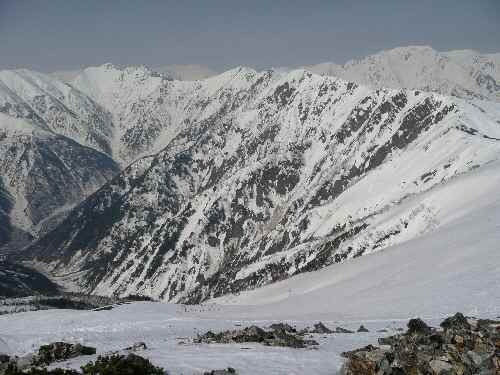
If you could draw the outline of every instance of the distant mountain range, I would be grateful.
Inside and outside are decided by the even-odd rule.
[[[324,63],[306,67],[310,71],[318,74],[334,76],[378,88],[384,87],[417,89],[465,98],[475,98],[500,102],[500,53],[490,54],[483,54],[470,50],[461,50],[445,52],[439,52],[429,47],[416,46],[412,47],[403,47],[381,52],[359,60],[352,60],[343,65],[332,63]]]
[[[180,64],[171,64],[173,65],[168,65],[152,68],[153,71],[160,73],[171,79],[189,81],[205,79],[218,74],[218,72],[208,67],[196,64],[188,64],[184,65]],[[82,73],[84,69],[77,69],[75,70],[57,71],[50,74],[51,76],[64,82],[70,83],[72,81]]]
[[[333,76],[377,88],[400,88],[417,89],[465,98],[476,98],[496,101],[500,101],[500,53],[485,54],[472,50],[456,50],[444,52],[439,52],[428,46],[408,46],[379,52],[361,59],[354,59],[342,64],[328,62],[300,67],[317,74]],[[218,72],[208,67],[194,64],[188,65],[177,64],[153,68],[151,70],[164,74],[172,79],[189,81],[203,79],[215,76]],[[69,83],[82,73],[82,70],[63,71],[52,73],[53,76]],[[279,68],[288,71],[294,68]]]
[[[463,176],[500,158],[500,105],[498,101],[498,55],[481,55],[468,51],[440,53],[424,47],[408,47],[385,52],[340,67],[330,64],[295,70],[261,71],[240,67],[209,78],[194,81],[172,79],[171,75],[139,67],[118,68],[110,64],[84,69],[64,83],[53,77],[29,71],[0,71],[0,152],[3,161],[0,212],[5,246],[20,247],[13,239],[17,230],[37,239],[22,255],[71,289],[99,294],[142,294],[172,301],[197,302],[230,292],[242,291],[401,243],[445,225],[450,215],[462,215]],[[493,193],[482,183],[474,194]]]

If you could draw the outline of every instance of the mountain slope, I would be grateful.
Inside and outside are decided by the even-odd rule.
[[[84,145],[111,155],[110,141],[114,130],[109,114],[99,105],[84,94],[70,86],[41,73],[25,70],[0,71],[0,112],[11,117],[27,119],[41,129],[65,136]]]
[[[5,187],[3,179],[0,175],[0,247],[6,243],[11,240],[12,228],[10,221],[9,215],[12,209],[13,204],[13,200],[11,196]]]
[[[8,207],[2,211],[8,219],[11,235],[14,229],[35,237],[51,228],[59,221],[58,217],[114,176],[119,170],[117,164],[103,153],[81,145],[66,137],[47,131],[38,130],[32,123],[25,120],[17,119],[0,114],[0,157],[3,162],[0,167],[4,191],[8,193]]]
[[[380,52],[362,59],[350,61],[343,65],[331,63],[324,63],[306,67],[311,71],[319,74],[336,76],[362,84],[368,85],[378,88],[384,87],[416,89],[467,98],[476,98],[500,102],[500,54],[481,54],[475,51],[467,50],[461,50],[445,52],[438,52],[429,47],[411,46],[413,47],[402,47]]]
[[[298,275],[287,280],[237,295],[224,296],[209,302],[224,305],[234,305],[234,312],[226,312],[225,316],[243,319],[271,317],[314,317],[318,319],[327,319],[332,316],[354,319],[394,319],[416,316],[439,316],[461,311],[468,315],[486,314],[498,317],[500,302],[500,253],[497,245],[500,238],[500,197],[495,192],[500,184],[500,162],[487,165],[427,193],[428,196],[437,195],[439,201],[454,200],[450,210],[441,214],[445,222],[436,230],[401,244],[370,255],[327,267],[316,272]]]
[[[119,166],[110,158],[113,127],[110,114],[86,95],[68,85],[42,74],[25,70],[0,71],[0,149],[2,189],[5,193],[1,209],[2,223],[0,246],[4,245],[0,252],[13,251],[20,248],[33,238],[50,229],[58,222],[67,210],[94,191],[119,171]]]
[[[172,301],[196,302],[226,293],[244,290],[375,251],[430,231],[442,224],[443,214],[457,207],[456,203],[438,199],[424,193],[498,158],[500,150],[500,108],[494,103],[465,101],[417,91],[393,90],[374,90],[338,79],[317,76],[302,70],[287,73],[267,72],[258,73],[249,69],[239,68],[206,80],[194,83],[171,81],[145,81],[144,114],[175,108],[183,115],[176,118],[174,131],[167,126],[166,147],[155,155],[145,157],[132,164],[117,177],[77,207],[60,226],[29,248],[29,253],[54,276],[76,289],[101,294],[144,294]]]

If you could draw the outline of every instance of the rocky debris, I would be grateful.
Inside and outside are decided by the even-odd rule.
[[[234,368],[228,367],[227,369],[219,370],[213,370],[209,372],[204,372],[203,375],[228,375],[237,374],[236,370]]]
[[[131,353],[126,355],[99,356],[95,362],[90,362],[82,367],[83,374],[93,375],[96,374],[128,374],[135,375],[133,374],[150,375],[163,375],[167,374],[163,369],[155,366],[147,359]]]
[[[0,369],[0,374],[11,375],[80,375],[81,373],[75,370],[58,368],[49,370],[45,368],[31,368],[27,370],[22,370],[12,365],[3,373]]]
[[[15,366],[16,365],[12,365],[3,373],[0,369],[0,374],[11,375],[80,375],[81,373],[75,370],[69,369],[64,369],[58,368],[49,370],[45,368],[39,368],[35,367],[27,370],[22,370]]]
[[[424,334],[428,334],[431,332],[431,328],[422,320],[418,318],[414,319],[411,319],[408,324],[408,334],[420,333]]]
[[[48,365],[52,363],[57,361],[61,361],[80,356],[87,355],[91,355],[96,354],[96,348],[84,346],[80,344],[73,344],[62,342],[55,342],[50,344],[41,346],[38,351],[34,356],[32,360],[32,364],[36,366],[44,365]]]
[[[380,347],[369,345],[363,348],[343,353],[347,360],[343,370],[344,375],[424,375],[428,374],[445,375],[496,375],[500,374],[500,321],[469,319],[458,313],[446,319],[441,324],[441,329],[433,329],[420,319],[409,320],[407,333],[405,333],[379,339]]]
[[[326,327],[322,322],[317,322],[319,323],[314,324],[314,329],[311,331],[309,332],[314,333],[325,334],[329,334],[333,333],[333,331]]]
[[[440,325],[444,330],[452,329],[456,331],[462,330],[466,331],[470,330],[471,327],[469,323],[465,317],[462,313],[456,313],[454,316],[446,318]]]
[[[362,325],[358,328],[357,332],[360,333],[365,333],[370,331]]]
[[[336,333],[353,333],[355,332],[341,327],[336,327],[334,331]]]
[[[286,332],[296,333],[297,331],[295,328],[286,323],[276,323],[272,324],[268,327],[272,330],[282,330]]]
[[[124,349],[124,350],[133,351],[140,351],[145,350],[147,349],[147,345],[143,342],[136,342],[131,346]]]
[[[126,356],[115,354],[103,356],[99,356],[95,362],[89,362],[81,367],[81,371],[56,368],[54,369],[48,369],[44,367],[48,363],[32,363],[27,365],[13,359],[4,364],[0,362],[0,375],[82,375],[94,375],[98,374],[105,375],[119,375],[123,374],[138,375],[169,375],[163,369],[155,366],[147,359],[131,353]],[[51,344],[52,348],[67,348],[69,347],[58,345],[62,343],[56,343]],[[230,372],[222,372],[219,374],[233,374]]]
[[[0,374],[2,374],[3,375],[9,366],[11,360],[10,356],[9,356],[5,354],[0,354]]]
[[[269,346],[280,346],[298,348],[303,348],[314,345],[319,345],[316,341],[304,338],[304,333],[296,333],[295,329],[287,324],[273,324],[268,331],[256,326],[252,326],[239,330],[229,330],[218,333],[214,333],[210,331],[202,335],[198,335],[193,341],[196,343],[222,343],[226,344],[231,343],[243,343],[254,342]]]

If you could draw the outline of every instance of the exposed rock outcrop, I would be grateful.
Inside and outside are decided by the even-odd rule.
[[[276,324],[271,327],[271,330],[267,331],[257,326],[252,326],[239,330],[231,330],[218,333],[214,333],[210,331],[204,334],[199,336],[193,340],[196,343],[238,343],[253,342],[262,344],[268,346],[280,346],[298,348],[304,348],[310,346],[319,345],[316,341],[310,339],[306,339],[303,334],[297,333],[295,329],[287,325],[280,324]]]
[[[412,319],[408,324],[408,329],[406,333],[379,339],[380,348],[370,345],[363,348],[343,353],[347,360],[343,371],[345,375],[422,375],[426,374],[447,375],[470,375],[474,374],[489,375],[500,375],[500,321],[466,318],[461,313],[457,314],[444,320],[441,324],[441,329],[430,328],[426,323],[419,319]]]

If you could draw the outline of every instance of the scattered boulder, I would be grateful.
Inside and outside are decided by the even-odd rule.
[[[132,346],[125,348],[125,350],[134,351],[139,351],[146,350],[147,348],[146,344],[143,342],[136,342],[138,343],[134,343]]]
[[[304,348],[313,345],[318,345],[317,341],[305,339],[302,334],[296,333],[295,329],[287,325],[275,324],[271,326],[271,331],[266,331],[260,327],[254,326],[247,327],[239,330],[229,330],[218,333],[214,333],[210,331],[202,335],[197,335],[199,336],[193,340],[196,343],[244,343],[252,342],[259,343],[270,346],[281,346],[297,348]]]
[[[123,355],[99,356],[95,362],[90,362],[82,367],[83,374],[93,375],[96,374],[108,374],[112,375],[117,374],[128,374],[133,375],[137,374],[146,375],[164,375],[165,371],[161,368],[154,366],[149,360],[137,355],[131,353],[126,356]]]
[[[362,325],[358,328],[357,332],[359,333],[363,333],[368,332],[370,331]]]
[[[354,333],[354,331],[350,330],[340,327],[336,327],[334,331],[336,333]]]
[[[90,362],[81,367],[81,371],[57,368],[53,369],[48,369],[44,367],[46,363],[33,364],[29,367],[23,366],[11,359],[6,368],[0,368],[1,375],[85,375],[119,375],[123,374],[136,375],[163,375],[167,374],[163,369],[152,365],[150,361],[144,358],[131,353],[127,356],[121,355],[99,356],[95,362]],[[54,343],[59,348],[63,347],[58,343]]]
[[[4,372],[0,371],[0,374],[11,375],[81,375],[81,373],[75,370],[69,369],[62,369],[58,368],[49,370],[45,368],[39,368],[35,367],[27,370],[22,370],[18,368],[15,364],[11,364],[8,369]]]
[[[384,366],[386,359],[386,352],[379,348],[369,345],[368,346],[348,352],[342,353],[348,360],[343,372],[347,375],[373,375],[378,374],[378,371]]]
[[[434,374],[440,374],[446,372],[448,372],[453,369],[453,367],[450,363],[440,359],[436,359],[429,362],[429,365],[432,370]]]
[[[480,320],[470,319],[470,323],[462,314],[458,313],[453,316],[444,320],[441,324],[442,330],[433,329],[419,319],[409,320],[407,333],[382,338],[378,340],[381,347],[369,346],[359,349],[343,353],[347,360],[344,369],[344,375],[403,375],[407,374],[418,375],[436,374],[447,375],[470,375],[474,374],[491,375],[500,374],[500,322],[488,320]]]
[[[52,363],[57,361],[61,361],[80,356],[85,355],[91,355],[96,354],[96,348],[84,346],[80,344],[73,344],[62,342],[55,342],[50,344],[41,346],[38,351],[34,356],[32,360],[32,364],[36,366],[43,365],[48,365]]]
[[[457,312],[454,316],[446,318],[440,325],[445,331],[448,330],[470,330],[471,327],[464,315],[461,313]]]
[[[430,334],[431,330],[431,328],[422,320],[418,318],[414,319],[412,319],[408,322],[408,326],[407,324],[408,329],[407,333],[410,334]]]
[[[227,369],[219,370],[213,370],[209,372],[204,372],[203,375],[230,375],[237,374],[236,370],[234,368],[228,367]]]
[[[269,326],[269,328],[276,331],[277,330],[282,330],[286,332],[296,333],[297,331],[295,328],[286,323],[274,323]]]
[[[326,327],[322,322],[317,322],[319,323],[314,324],[314,329],[310,332],[313,333],[325,334],[329,334],[333,333],[333,331]]]

